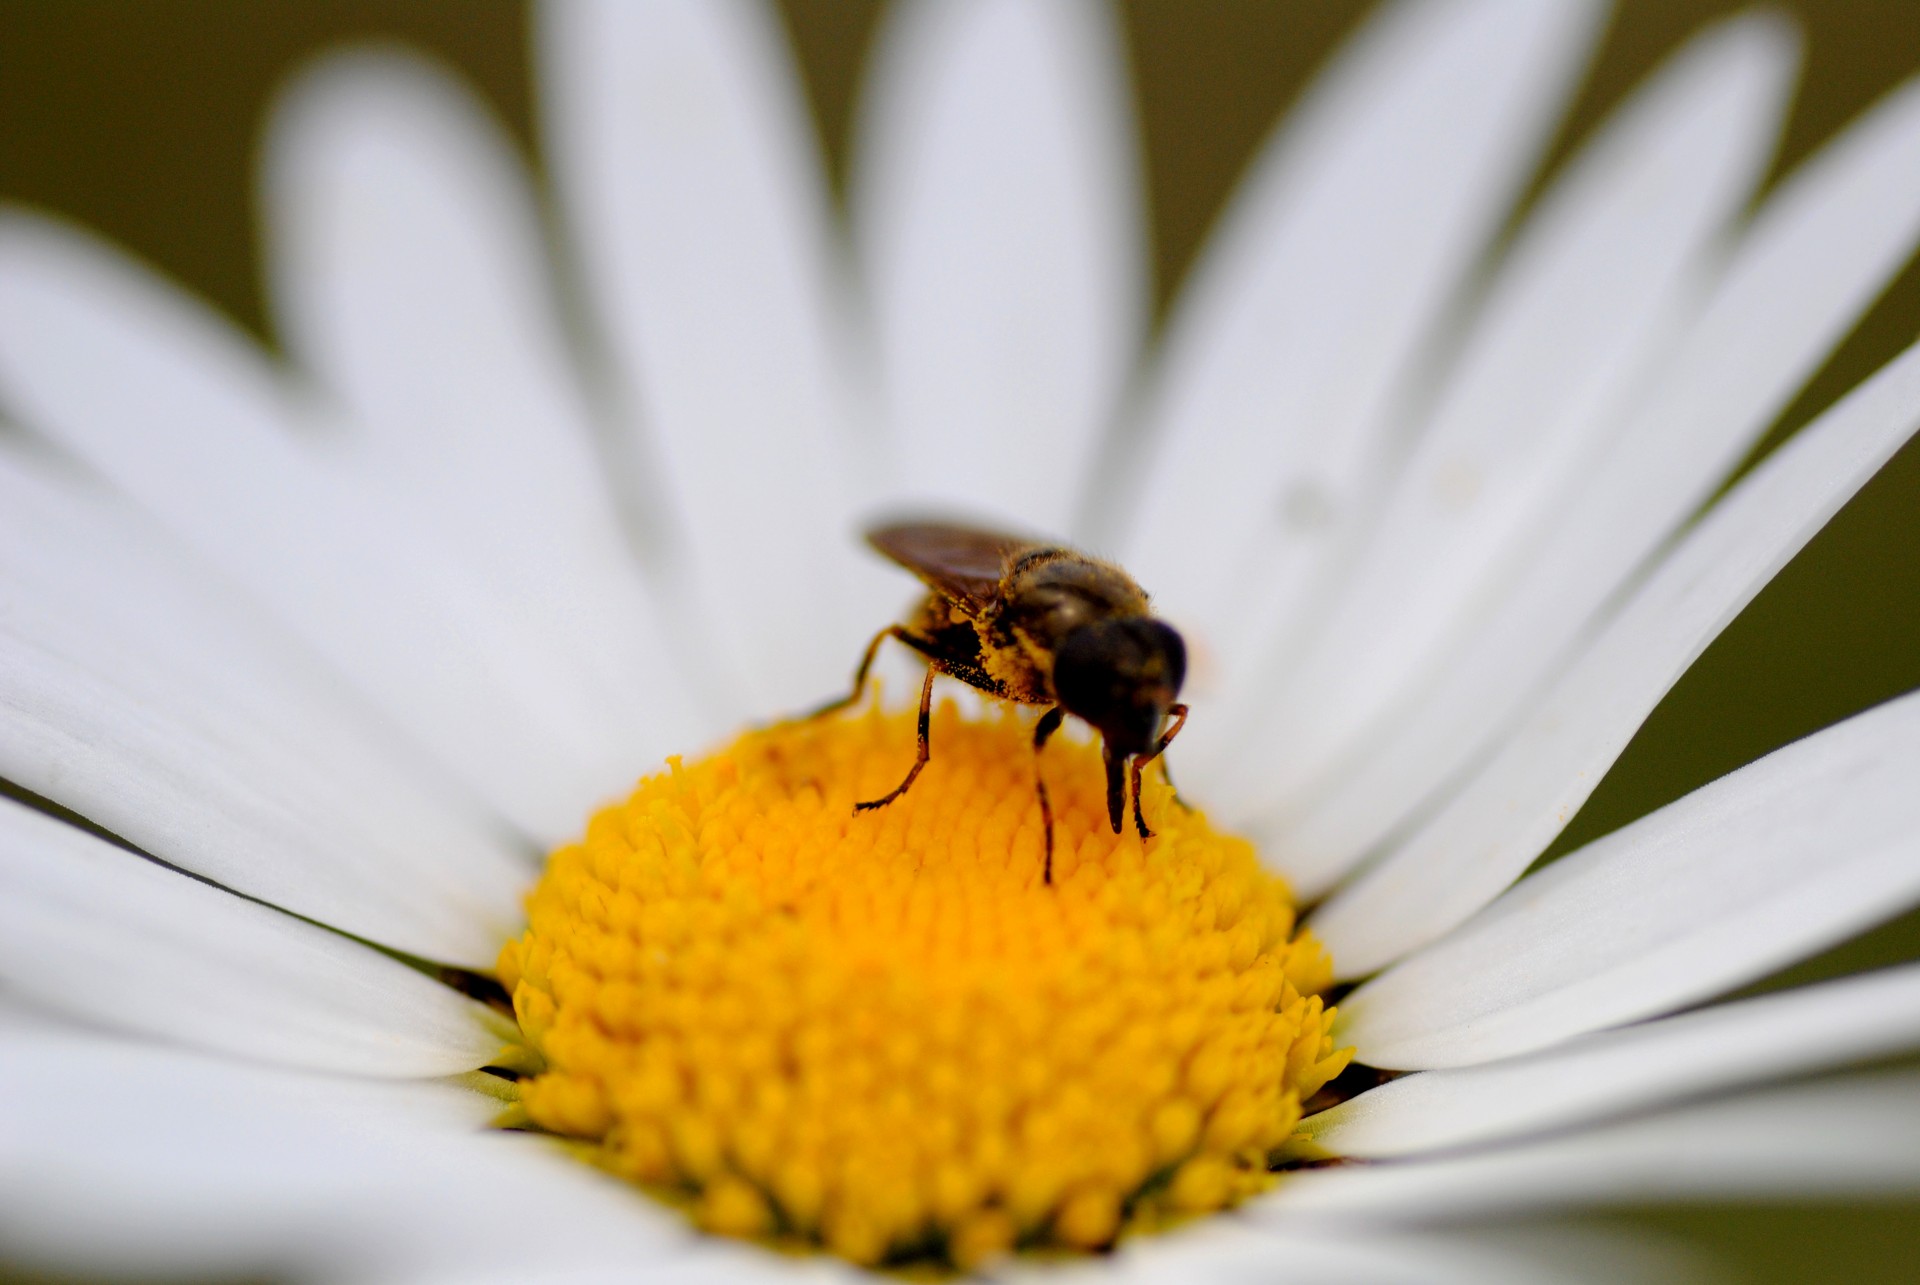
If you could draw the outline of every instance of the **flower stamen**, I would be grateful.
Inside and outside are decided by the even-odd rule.
[[[1269,1184],[1268,1162],[1293,1132],[1301,1102],[1346,1065],[1318,991],[1332,978],[1326,953],[1296,925],[1286,886],[1260,867],[1250,846],[1179,807],[1157,773],[1146,785],[1154,839],[1110,832],[1095,748],[1057,740],[1045,757],[1056,812],[1054,886],[1044,885],[1029,728],[1012,709],[966,718],[949,703],[936,713],[933,760],[913,790],[886,809],[856,816],[852,805],[894,782],[915,740],[911,717],[874,712],[753,731],[713,757],[644,780],[631,798],[594,816],[581,843],[559,849],[529,900],[529,930],[503,950],[499,968],[525,1035],[547,1068],[522,1083],[524,1111],[537,1126],[590,1143],[593,1159],[617,1174],[688,1203],[712,1232],[816,1242],[860,1264],[930,1256],[966,1266],[1020,1244],[1101,1247],[1127,1226],[1224,1207]]]

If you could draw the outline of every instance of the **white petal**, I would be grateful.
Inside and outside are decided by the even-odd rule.
[[[713,635],[698,651],[741,711],[760,716],[813,704],[840,682],[873,624],[858,609],[849,580],[886,581],[856,548],[851,456],[865,449],[844,382],[839,282],[830,259],[822,173],[774,15],[749,0],[558,0],[542,7],[538,34],[548,150],[579,254],[586,298],[602,322],[620,369],[620,392],[638,412],[634,454],[657,457],[660,474],[651,490],[671,511],[678,587],[690,595]]]
[[[859,1285],[875,1281],[875,1276],[825,1254],[799,1255],[709,1236],[669,1256],[649,1258],[641,1275],[628,1257],[614,1256],[598,1262],[555,1263],[550,1250],[537,1263],[436,1265],[391,1276],[345,1278],[341,1285],[526,1285],[530,1266],[537,1272],[538,1285]]]
[[[1378,1158],[1499,1141],[1657,1106],[1718,1090],[1920,1048],[1920,966],[1909,966],[1585,1036],[1530,1056],[1403,1076],[1302,1121],[1300,1132],[1333,1155]]]
[[[1234,701],[1256,738],[1227,761],[1253,778],[1251,794],[1270,803],[1284,799],[1350,748],[1353,738],[1398,697],[1495,576],[1525,549],[1581,480],[1582,468],[1672,340],[1680,315],[1697,303],[1705,252],[1748,199],[1768,160],[1791,87],[1797,50],[1792,28],[1770,14],[1721,23],[1687,46],[1619,110],[1547,192],[1489,289],[1488,301],[1355,566],[1341,573],[1339,588],[1300,656],[1288,662],[1276,699]],[[1217,774],[1208,773],[1211,807],[1223,804]]]
[[[1699,1285],[1719,1279],[1700,1256],[1637,1231],[1631,1236],[1578,1227],[1471,1229],[1455,1234],[1336,1230],[1320,1235],[1250,1225],[1228,1216],[1129,1241],[1111,1256],[1040,1261],[1017,1257],[992,1266],[984,1278],[1010,1285],[1179,1282],[1206,1281],[1213,1285],[1288,1282],[1432,1285],[1535,1285],[1539,1282],[1671,1282]],[[736,1282],[849,1283],[874,1280],[873,1276],[826,1256],[799,1257],[709,1240],[688,1253],[647,1267],[645,1285],[732,1285]],[[542,1265],[541,1285],[630,1285],[635,1279],[632,1264],[617,1260],[556,1272]],[[429,1271],[354,1285],[518,1285],[521,1275],[505,1271],[461,1272]]]
[[[288,344],[354,420],[357,469],[440,530],[567,661],[607,754],[628,772],[714,733],[693,723],[615,512],[580,388],[565,353],[527,184],[503,135],[471,96],[430,65],[394,52],[328,59],[291,90],[274,119],[263,176],[277,308]]]
[[[1546,1209],[1673,1200],[1857,1199],[1920,1192],[1920,1078],[1910,1073],[1883,1073],[1758,1093],[1517,1147],[1442,1159],[1376,1163],[1296,1173],[1248,1214],[1284,1229],[1300,1218],[1320,1227],[1339,1220],[1424,1223]]]
[[[1067,532],[1113,422],[1147,320],[1141,200],[1118,37],[1100,0],[909,0],[895,8],[880,40],[864,109],[853,205],[883,375],[882,404],[895,455],[894,492],[936,510],[978,513],[1039,532]]]
[[[1304,1225],[1272,1226],[1226,1214],[1179,1229],[1125,1241],[1109,1260],[1026,1265],[1017,1260],[993,1273],[993,1279],[1023,1285],[1089,1285],[1110,1281],[1125,1285],[1204,1281],[1211,1285],[1270,1285],[1277,1282],[1434,1285],[1559,1282],[1680,1281],[1701,1285],[1697,1259],[1656,1242],[1576,1228],[1554,1228],[1527,1236],[1508,1229],[1419,1234],[1370,1228],[1361,1234],[1340,1225],[1319,1231]]]
[[[1198,643],[1218,657],[1229,683],[1263,614],[1285,617],[1371,504],[1392,423],[1420,351],[1501,219],[1560,112],[1597,28],[1598,4],[1427,0],[1389,7],[1337,61],[1266,147],[1179,303],[1147,414],[1147,456],[1138,472],[1144,491],[1124,540],[1125,560],[1169,617],[1194,629]]]
[[[1383,716],[1306,812],[1286,819],[1287,840],[1317,872],[1313,887],[1373,849],[1495,741],[1601,618],[1604,607],[1665,539],[1704,502],[1909,255],[1920,232],[1920,80],[1893,95],[1802,167],[1772,195],[1744,239],[1702,315],[1688,330],[1644,404],[1610,434],[1604,456],[1587,468],[1548,531],[1536,538],[1522,568],[1471,616],[1463,632],[1434,659],[1411,702]]]
[[[1544,1048],[1577,1034],[1667,1012],[1732,989],[1894,915],[1920,898],[1920,792],[1912,788],[1920,763],[1920,693],[1889,703],[1771,754],[1564,858],[1515,887],[1464,926],[1351,994],[1340,1006],[1341,1037],[1356,1042],[1367,1061],[1390,1067],[1462,1065]]]
[[[483,806],[452,787],[403,734],[369,714],[345,683],[184,555],[148,522],[81,482],[0,450],[0,576],[8,587],[0,633],[0,775],[80,814],[162,859],[289,910],[413,954],[472,967],[490,967],[501,941],[520,921],[519,897],[533,876],[529,854]]]
[[[483,1065],[503,1044],[503,1023],[482,1006],[360,943],[188,878],[10,801],[0,800],[0,979],[42,1003],[138,1033],[256,1059],[312,1069],[389,1076],[443,1076]]]
[[[529,1136],[473,1133],[498,1103],[450,1086],[339,1079],[250,1067],[79,1034],[24,1030],[0,1029],[0,1090],[17,1109],[0,1135],[0,1196],[10,1257],[70,1271],[204,1277],[213,1274],[364,1279],[437,1265],[441,1270],[517,1263],[530,1274],[542,1263],[625,1254],[636,1267],[678,1251],[686,1240],[680,1220]]]
[[[303,419],[258,351],[226,324],[116,252],[57,225],[16,211],[0,222],[0,385],[21,417],[123,489],[196,553],[242,586],[367,693],[392,720],[426,741],[464,783],[547,842],[574,832],[596,795],[625,786],[646,764],[605,762],[577,678],[541,638],[539,623],[523,620],[402,504],[390,503],[353,474],[350,442]]]
[[[1579,808],[1650,711],[1726,624],[1920,425],[1920,344],[1916,344],[1749,474],[1689,532],[1539,702],[1530,716],[1446,806],[1324,906],[1312,921],[1346,977],[1362,976],[1437,938],[1476,911],[1521,873]]]

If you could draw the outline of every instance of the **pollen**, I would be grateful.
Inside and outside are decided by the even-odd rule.
[[[529,928],[501,952],[499,971],[539,1072],[521,1081],[521,1105],[530,1124],[570,1139],[597,1164],[685,1208],[709,1232],[822,1247],[860,1264],[934,1261],[964,1268],[1018,1247],[1103,1248],[1123,1233],[1226,1207],[1265,1187],[1308,1097],[1346,1065],[1319,992],[1332,978],[1326,952],[1297,926],[1287,887],[1260,866],[1252,848],[1187,810],[1156,771],[1143,787],[1152,839],[1110,831],[1096,747],[1059,738],[1041,756],[1055,812],[1054,883],[1045,885],[1031,721],[1010,708],[966,716],[948,703],[934,717],[932,761],[911,790],[885,809],[855,815],[853,804],[895,786],[915,755],[912,717],[873,711],[752,731],[715,755],[644,780],[629,799],[594,815],[581,842],[558,849],[528,901]]]

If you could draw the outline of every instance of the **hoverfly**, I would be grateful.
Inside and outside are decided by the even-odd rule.
[[[917,758],[900,785],[879,799],[856,803],[856,813],[882,808],[907,792],[930,759],[929,731],[933,678],[943,673],[990,695],[1023,704],[1048,706],[1034,729],[1036,791],[1045,829],[1044,881],[1050,885],[1054,820],[1038,754],[1070,712],[1102,735],[1109,817],[1114,833],[1121,833],[1130,793],[1138,834],[1151,838],[1140,805],[1141,770],[1164,751],[1182,728],[1189,709],[1176,700],[1185,674],[1185,646],[1177,631],[1149,614],[1148,597],[1121,568],[1062,546],[956,524],[916,521],[882,525],[866,532],[869,545],[921,579],[930,589],[906,622],[889,625],[872,639],[859,662],[849,694],[814,711],[813,718],[850,706],[860,698],[880,645],[892,636],[921,654],[928,666],[919,699]]]

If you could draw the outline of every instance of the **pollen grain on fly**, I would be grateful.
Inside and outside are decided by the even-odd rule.
[[[1010,710],[966,718],[949,703],[936,714],[942,753],[896,807],[856,816],[850,804],[889,780],[915,734],[911,716],[872,712],[754,731],[700,763],[678,763],[592,819],[582,842],[559,849],[529,900],[529,929],[501,952],[500,970],[525,1036],[546,1069],[521,1083],[523,1108],[534,1125],[582,1141],[605,1168],[689,1206],[709,1231],[819,1244],[861,1264],[929,1258],[965,1266],[1017,1246],[1100,1247],[1124,1229],[1227,1206],[1269,1183],[1268,1163],[1293,1133],[1303,1101],[1346,1065],[1318,992],[1331,981],[1326,953],[1296,926],[1287,890],[1245,844],[1174,806],[1165,781],[1149,779],[1149,806],[1168,819],[1153,839],[1111,832],[1093,746],[1058,742],[1055,884],[1042,884],[1030,727]]]

